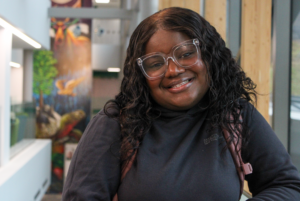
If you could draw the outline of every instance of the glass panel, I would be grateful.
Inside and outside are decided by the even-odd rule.
[[[10,156],[11,158],[31,143],[35,137],[35,106],[34,102],[14,104],[12,101],[11,108],[11,137],[10,141],[11,141],[10,145],[11,147]]]
[[[10,120],[11,124],[10,129],[10,159],[17,154],[30,144],[32,143],[35,137],[35,104],[31,100],[25,101],[24,97],[30,96],[30,94],[23,94],[28,93],[28,89],[26,93],[24,89],[32,88],[32,84],[27,82],[32,80],[26,76],[30,76],[30,72],[32,74],[31,68],[28,66],[24,67],[24,49],[12,49],[12,54],[11,61],[12,61],[19,65],[12,65],[10,69],[11,70],[10,83],[10,97],[11,105]]]
[[[296,17],[293,20],[293,25],[292,29],[293,33],[292,37],[292,52],[291,87],[291,108],[290,106],[291,113],[290,118],[291,116],[290,127],[290,152],[293,162],[300,171],[300,146],[299,148],[300,140],[300,12],[294,13],[292,14]],[[299,10],[298,8],[293,10]]]

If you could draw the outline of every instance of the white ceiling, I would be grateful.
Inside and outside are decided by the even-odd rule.
[[[21,49],[37,49],[35,48],[24,41],[18,37],[13,34],[12,43],[12,48]]]

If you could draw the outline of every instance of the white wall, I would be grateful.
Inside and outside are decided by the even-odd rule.
[[[19,104],[23,102],[23,73],[24,73],[23,69],[24,64],[23,63],[23,50],[21,49],[13,49],[12,52],[12,57],[11,61],[14,62],[18,63],[22,66],[19,68],[11,67],[11,81],[10,79],[11,87],[10,92],[11,100],[11,104]]]
[[[0,201],[37,201],[41,200],[51,182],[51,140],[40,140],[35,140],[32,144],[20,153],[10,160],[8,164],[0,169]]]
[[[9,162],[10,139],[10,76],[11,70],[9,64],[11,60],[11,53],[12,33],[0,27],[0,84],[0,168],[4,165]]]
[[[48,9],[51,5],[51,0],[0,0],[0,17],[2,17],[10,23],[21,30],[30,37],[42,44],[43,48],[50,49],[50,39],[49,35],[50,23],[50,18],[48,18]]]
[[[92,36],[92,70],[106,71],[110,67],[119,67],[120,69],[121,63],[121,49],[120,40],[121,38],[120,33],[121,19],[92,19],[92,31],[93,29]]]
[[[23,67],[17,68],[11,67],[11,81],[10,79],[11,84],[11,88],[10,92],[11,102],[12,105],[19,104],[21,104],[23,101]]]

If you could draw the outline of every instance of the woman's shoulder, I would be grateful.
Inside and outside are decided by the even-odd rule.
[[[101,109],[97,114],[93,116],[89,124],[94,123],[94,122],[101,123],[103,121],[107,123],[111,123],[113,124],[118,123],[118,120],[116,116],[111,116],[113,115],[108,114],[103,110],[105,109]]]
[[[106,109],[102,109],[95,115],[94,115],[86,128],[84,134],[83,133],[83,138],[88,137],[90,138],[94,136],[96,138],[100,138],[109,136],[114,138],[115,139],[120,137],[121,130],[120,125],[118,119],[118,109],[116,108],[108,108],[105,110]]]
[[[96,121],[107,121],[112,122],[114,121],[118,123],[118,119],[120,112],[120,110],[118,106],[115,102],[111,101],[109,101],[109,102],[105,104],[104,108],[99,111],[92,119],[91,122]]]
[[[103,127],[107,127],[120,125],[116,114],[115,111],[108,110],[112,113],[108,113],[102,109],[94,116],[93,117],[88,125],[87,129],[90,129],[90,127],[94,127],[95,126],[99,128],[103,129]]]
[[[120,165],[119,152],[121,144],[121,135],[119,123],[116,119],[106,114],[103,109],[92,118],[84,132],[83,136],[80,140],[73,157],[65,184],[64,185],[63,196],[64,200],[95,200],[96,198],[103,198],[104,200],[108,200],[111,192],[115,192],[119,182],[120,175]]]
[[[244,109],[253,109],[254,105],[249,101],[246,100],[242,98],[240,98],[239,101],[239,103],[243,110]]]
[[[239,103],[241,107],[241,111],[244,119],[245,118],[249,119],[254,118],[252,117],[258,114],[256,113],[259,113],[256,109],[254,105],[250,102],[244,99],[240,99],[239,102]]]

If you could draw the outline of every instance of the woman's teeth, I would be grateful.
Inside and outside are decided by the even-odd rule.
[[[177,88],[189,82],[189,80],[187,80],[183,81],[183,82],[171,87],[172,88]]]

